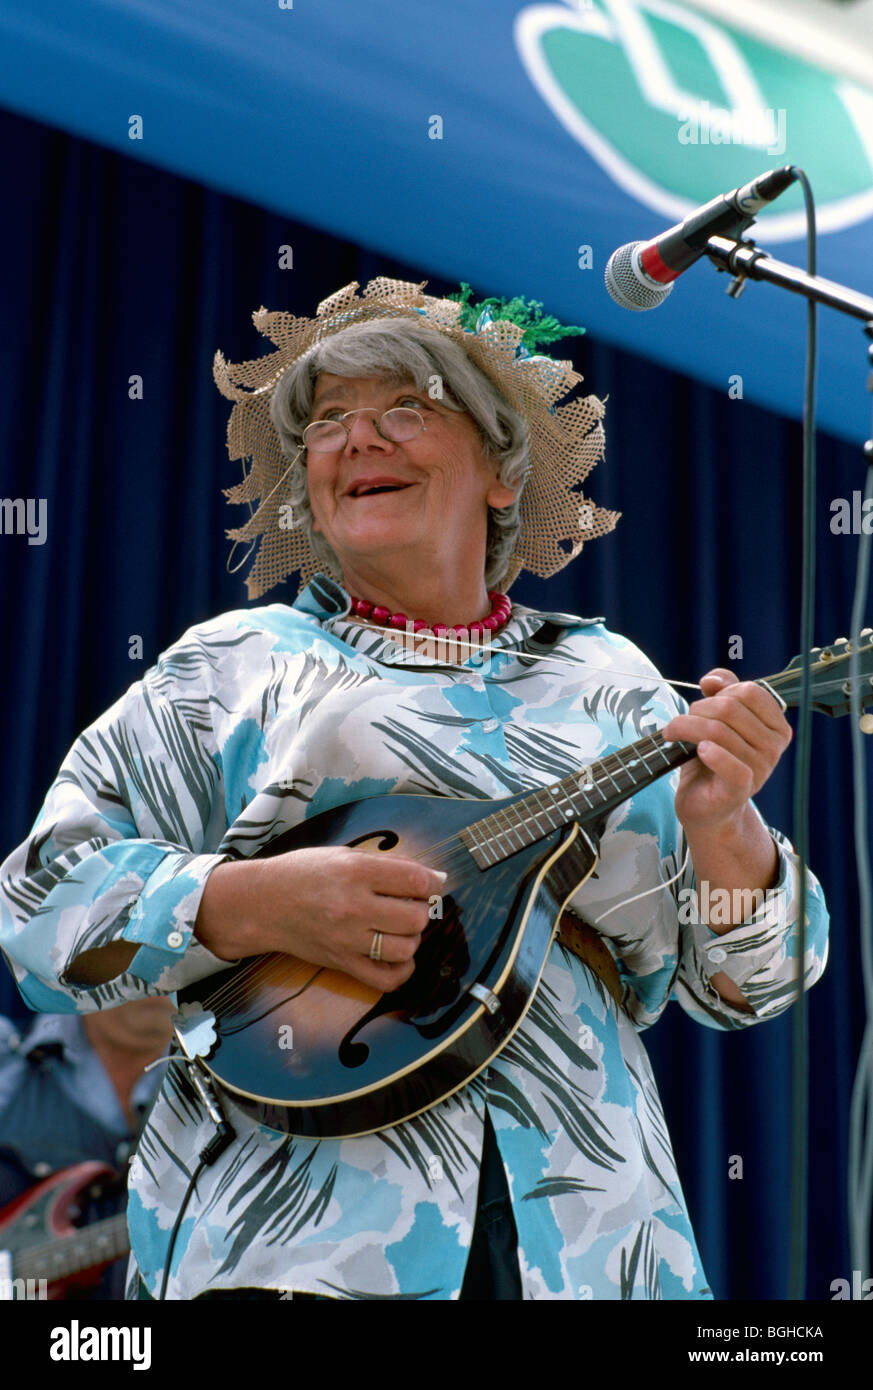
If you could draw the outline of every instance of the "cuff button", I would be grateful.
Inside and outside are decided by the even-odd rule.
[[[167,937],[167,945],[175,949],[182,945],[184,939],[182,934],[178,931],[171,931]]]
[[[717,964],[724,962],[727,958],[727,952],[723,949],[719,947],[710,948],[708,953],[710,961]]]

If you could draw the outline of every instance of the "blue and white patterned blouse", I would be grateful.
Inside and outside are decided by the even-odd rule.
[[[400,643],[348,618],[349,597],[341,586],[319,575],[291,607],[278,603],[223,615],[189,629],[71,748],[28,839],[0,867],[0,939],[28,1003],[41,1011],[86,1011],[177,988],[226,967],[191,935],[207,876],[231,849],[250,854],[284,827],[361,796],[403,792],[497,799],[548,784],[661,726],[684,706],[639,650],[595,621],[515,607],[485,666],[450,667],[411,655]],[[460,1292],[474,1223],[485,1107],[493,1121],[513,1203],[525,1299],[710,1299],[648,1057],[639,1036],[673,998],[701,1024],[728,1029],[748,1027],[789,1007],[796,966],[797,868],[790,844],[775,834],[781,867],[776,889],[749,920],[719,936],[678,910],[693,879],[691,865],[669,886],[685,858],[685,842],[674,812],[675,772],[627,800],[607,821],[597,870],[572,897],[571,908],[604,934],[625,984],[622,1009],[577,957],[554,944],[530,1012],[500,1056],[458,1093],[411,1121],[369,1136],[320,1141],[275,1134],[227,1103],[238,1138],[199,1178],[177,1236],[166,1297],[187,1300],[206,1290],[259,1286],[352,1298],[452,1299]],[[170,1066],[131,1168],[129,1214],[134,1262],[153,1297],[160,1289],[171,1229],[213,1124]],[[140,944],[128,971],[99,988],[75,987],[65,975],[77,954],[119,939]],[[827,955],[827,916],[820,888],[809,876],[806,985],[821,975]],[[738,984],[754,1012],[734,1010],[708,982],[719,969]],[[524,648],[548,618],[565,630],[543,661]]]

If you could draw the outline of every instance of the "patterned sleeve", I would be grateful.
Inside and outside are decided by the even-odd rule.
[[[108,710],[78,738],[63,763],[27,840],[0,867],[0,941],[26,1001],[35,1009],[55,1012],[90,1011],[150,994],[172,991],[226,966],[192,936],[200,899],[210,871],[229,856],[205,852],[205,846],[218,844],[226,824],[220,762],[215,751],[208,692],[212,659],[207,645],[193,628]],[[118,940],[139,944],[128,971],[95,988],[73,986],[69,979],[70,966],[79,954]]]
[[[779,854],[779,863],[775,885],[765,892],[741,894],[737,903],[729,903],[727,894],[709,902],[709,919],[718,925],[731,919],[728,913],[734,908],[743,913],[742,924],[720,934],[701,921],[690,890],[697,887],[690,866],[680,883],[686,892],[676,893],[682,955],[673,994],[684,1010],[699,1022],[716,1028],[739,1029],[782,1013],[795,1000],[798,984],[800,874],[798,858],[785,836],[767,826]],[[808,989],[821,975],[827,962],[829,918],[821,887],[814,875],[807,869],[804,987]],[[717,972],[723,972],[737,985],[753,1012],[738,1010],[720,996],[710,981]]]

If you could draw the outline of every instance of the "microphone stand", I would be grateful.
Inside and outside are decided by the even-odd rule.
[[[861,956],[867,1017],[852,1097],[849,1144],[849,1234],[852,1269],[858,1269],[862,1280],[869,1256],[869,1216],[873,1191],[873,1160],[869,1152],[869,1136],[873,1130],[873,1120],[870,1113],[873,1063],[873,941],[869,940],[873,906],[864,788],[862,732],[873,732],[861,719],[858,643],[870,570],[871,536],[862,525],[850,627],[852,650],[849,681],[853,715],[852,726],[855,853],[857,863],[861,929]],[[733,277],[727,292],[733,299],[741,294],[748,279],[768,282],[862,321],[868,342],[867,358],[873,368],[873,298],[773,258],[751,241],[713,235],[706,241],[705,252],[719,271],[728,270]],[[862,447],[866,468],[865,498],[873,495],[873,431]],[[802,1009],[803,960],[799,963],[800,1005]],[[803,1288],[797,1288],[789,1296],[802,1299]],[[801,662],[808,663],[811,654],[801,651]],[[873,370],[866,386],[873,393]],[[800,856],[805,870],[805,843]],[[799,1194],[792,1193],[792,1207]]]
[[[863,295],[834,282],[818,276],[812,276],[799,268],[772,258],[752,241],[737,241],[718,235],[708,238],[704,251],[719,270],[728,270],[735,277],[727,292],[736,298],[742,291],[747,278],[769,282],[810,299],[830,306],[868,323],[868,335],[873,337],[873,297]]]

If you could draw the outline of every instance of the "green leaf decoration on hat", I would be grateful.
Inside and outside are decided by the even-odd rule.
[[[447,297],[461,303],[460,326],[468,331],[475,331],[481,314],[486,310],[492,320],[506,319],[511,321],[523,329],[522,341],[528,350],[534,352],[541,346],[546,346],[567,336],[583,334],[586,330],[580,326],[563,326],[554,316],[543,314],[543,304],[538,301],[526,301],[520,295],[508,300],[497,297],[489,297],[476,304],[472,303],[472,288],[467,282],[461,282],[460,291]]]

